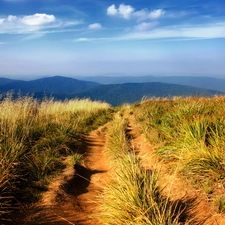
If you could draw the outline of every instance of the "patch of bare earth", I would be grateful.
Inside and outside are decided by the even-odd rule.
[[[51,225],[55,224],[60,225],[76,224],[81,225],[99,225],[98,221],[94,219],[93,215],[97,209],[96,197],[100,194],[103,185],[108,181],[108,167],[107,158],[103,155],[104,143],[104,128],[100,128],[92,132],[82,140],[82,148],[85,152],[83,161],[80,165],[68,166],[61,175],[54,180],[49,186],[49,190],[43,194],[42,202],[33,206],[29,209],[24,209],[22,213],[23,218],[19,217],[10,224],[27,224],[38,225],[42,224]]]
[[[164,187],[164,194],[169,197],[171,201],[177,202],[184,207],[184,213],[185,221],[189,221],[188,225],[221,225],[225,224],[225,219],[224,215],[216,213],[212,205],[201,191],[195,189],[181,178],[176,172],[171,174],[163,163],[159,162],[156,157],[153,153],[153,148],[149,142],[145,139],[144,135],[140,133],[137,125],[133,116],[129,116],[129,121],[127,133],[133,148],[135,152],[139,154],[142,160],[143,166],[148,170],[154,171],[155,170],[160,170],[160,182],[163,189]]]

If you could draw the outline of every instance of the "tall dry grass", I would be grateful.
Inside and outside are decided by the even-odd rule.
[[[82,100],[58,101],[54,101],[54,99],[46,99],[39,101],[30,97],[21,97],[14,99],[9,95],[0,102],[0,217],[9,210],[17,202],[31,202],[37,200],[40,192],[45,190],[50,177],[60,171],[64,166],[63,161],[66,156],[75,154],[78,143],[81,135],[93,129],[100,124],[107,122],[111,115],[110,107],[107,103],[97,102],[93,102],[87,99]]]
[[[221,190],[219,192],[224,191],[225,179],[225,96],[216,96],[211,98],[197,97],[166,99],[151,99],[144,102],[134,109],[137,121],[141,124],[141,128],[152,145],[157,155],[165,162],[167,162],[171,169],[176,168],[179,161],[179,172],[189,181],[191,180],[193,184],[196,188],[200,188],[208,194],[218,191],[219,186]]]
[[[141,159],[133,151],[126,136],[127,120],[122,117],[117,116],[112,122],[108,129],[106,140],[106,154],[110,157],[112,175],[110,183],[106,186],[105,185],[103,193],[99,199],[99,210],[97,217],[101,223],[106,225],[127,224],[131,225],[134,224],[147,224],[151,225],[160,224],[158,225],[180,224],[179,220],[182,211],[176,203],[173,203],[162,195],[162,191],[159,186],[158,180],[159,172],[147,171],[141,164]]]

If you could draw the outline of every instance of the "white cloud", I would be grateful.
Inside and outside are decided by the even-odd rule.
[[[114,37],[110,38],[104,37],[95,38],[91,38],[81,37],[83,38],[78,38],[73,40],[73,41],[78,42],[88,42],[92,41],[92,42],[96,41],[100,42],[98,41],[108,41],[106,42],[110,41],[113,41],[118,40],[118,41],[122,39],[118,38],[112,38]]]
[[[149,11],[146,9],[141,9],[143,10],[135,11],[133,14],[133,16],[137,18],[139,22],[140,21],[145,20],[149,17],[148,16]]]
[[[156,9],[158,10],[154,10],[150,12],[149,11],[148,17],[151,19],[157,19],[164,15],[165,13],[165,11],[161,9]]]
[[[36,13],[36,14],[24,16],[20,16],[10,15],[9,16],[4,18],[0,18],[0,34],[6,33],[9,34],[30,34],[38,32],[44,29],[46,34],[48,28],[55,29],[61,29],[67,27],[74,26],[79,24],[83,22],[81,21],[65,21],[57,20],[55,16],[53,15],[49,15],[44,13],[42,14]]]
[[[158,19],[164,15],[165,13],[166,12],[162,9],[155,9],[151,11],[147,9],[142,9],[138,11],[134,11],[136,10],[130,5],[120,4],[118,8],[116,8],[114,4],[107,8],[107,15],[114,16],[118,16],[122,17],[126,19],[135,18],[139,21],[147,20],[152,19],[150,20]]]
[[[157,39],[161,39],[182,40],[188,40],[193,39],[191,40],[202,39],[210,39],[221,38],[225,38],[225,22],[220,22],[222,23],[216,23],[204,25],[195,25],[197,26],[191,25],[189,26],[185,25],[169,26],[151,30],[152,31],[147,31],[133,32],[120,37],[120,40],[138,40]]]
[[[94,23],[92,24],[91,24],[87,27],[91,30],[98,30],[102,28],[102,25],[99,23]]]
[[[113,16],[117,15],[120,16],[121,16],[126,19],[130,19],[131,16],[135,9],[130,5],[120,4],[118,9],[117,10],[114,4],[110,6],[109,6],[107,10],[107,14]]]
[[[54,15],[40,14],[37,13],[33,15],[25,16],[22,18],[21,19],[21,23],[22,23],[29,26],[36,26],[48,24],[54,22],[56,19]]]
[[[144,9],[134,12],[134,17],[136,17],[138,21],[148,20],[151,19],[149,20],[154,20],[158,19],[164,15],[165,13],[166,12],[162,9],[157,9],[150,11],[147,9]]]
[[[136,30],[141,31],[145,31],[153,28],[158,25],[158,22],[156,21],[152,22],[143,22],[139,24],[136,26],[135,27]]]
[[[17,30],[26,29],[26,27],[36,27],[37,30],[38,28],[38,27],[53,23],[54,21],[55,23],[56,19],[54,15],[40,14],[36,13],[36,14],[22,17],[14,16],[15,15],[10,15],[6,18],[1,18],[0,21],[0,27],[2,31],[7,30],[13,32],[13,30]],[[0,32],[1,34],[1,30]]]
[[[12,23],[16,22],[18,18],[15,16],[11,15],[10,14],[6,20],[7,21],[11,23]],[[3,20],[3,22],[4,22],[4,21]]]
[[[78,20],[76,21],[67,21],[61,22],[61,25],[64,27],[75,26],[79,24],[84,23],[80,20],[81,21]]]
[[[225,22],[208,24],[206,25],[199,25],[193,26],[195,25],[189,26],[185,25],[170,26],[159,28],[151,29],[149,32],[148,29],[150,26],[154,26],[154,22],[149,24],[144,22],[136,26],[136,31],[131,32],[121,36],[111,37],[106,38],[106,37],[93,38],[89,39],[87,38],[77,39],[74,41],[117,41],[150,40],[158,40],[162,41],[163,40],[178,41],[206,39],[210,39],[225,38]]]
[[[74,41],[81,42],[86,42],[92,40],[88,38],[79,38]]]
[[[118,11],[119,14],[123,16],[122,17],[126,18],[124,19],[129,19],[134,11],[134,8],[132,6],[128,5],[120,4]]]
[[[118,12],[118,10],[116,9],[114,4],[110,6],[107,8],[107,15],[116,15]]]

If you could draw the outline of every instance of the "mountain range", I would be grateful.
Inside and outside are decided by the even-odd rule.
[[[30,81],[14,80],[4,78],[0,78],[0,91],[4,93],[5,92],[12,90],[16,93],[20,92],[23,94],[39,93],[42,92],[48,94],[69,94],[83,90],[91,87],[98,86],[100,85],[96,82],[84,81],[71,78],[58,76],[53,76],[55,77],[49,77]]]
[[[187,77],[180,77],[180,82],[178,77],[164,77],[158,78],[150,76],[140,77],[90,77],[83,78],[83,80],[59,76],[55,76],[29,81],[6,79],[8,78],[0,78],[0,93],[4,95],[7,92],[12,91],[15,97],[19,93],[23,95],[33,95],[34,97],[41,98],[50,96],[60,100],[75,98],[88,98],[92,100],[103,101],[107,102],[113,106],[117,106],[126,103],[140,102],[143,97],[161,97],[184,96],[196,95],[201,96],[210,96],[218,94],[218,95],[223,94],[223,89],[225,92],[225,83],[222,89],[222,81],[218,82],[218,79],[210,78],[204,79],[201,77],[197,78]],[[196,87],[193,84],[205,87],[211,83],[212,88],[208,89],[209,88]],[[149,82],[150,79],[155,80],[159,79],[161,81],[153,81]],[[181,84],[175,84],[179,81]],[[170,82],[174,81],[174,83]],[[102,84],[107,83],[109,84]]]
[[[148,75],[150,76],[120,76],[122,77],[114,76],[113,77],[107,76],[91,76],[87,77],[79,78],[80,79],[88,81],[93,81],[102,84],[113,84],[132,83],[137,83],[154,82],[158,82],[172,84],[176,84],[189,86],[201,88],[218,91],[225,92],[225,79],[214,78],[212,77],[208,77],[180,76],[152,76]]]

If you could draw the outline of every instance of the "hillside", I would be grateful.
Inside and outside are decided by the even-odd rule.
[[[0,77],[0,86],[5,85],[11,83],[18,81],[16,80],[6,78]]]
[[[52,225],[80,224],[85,225],[115,225],[119,224],[142,225],[202,225],[225,224],[225,170],[224,157],[225,123],[224,116],[225,96],[217,96],[212,98],[197,97],[144,100],[140,104],[128,105],[114,108],[107,104],[88,100],[52,101],[41,101],[31,98],[8,99],[0,103],[1,108],[0,117],[2,124],[1,134],[4,141],[0,142],[1,169],[0,178],[0,224],[11,225],[15,224]]]
[[[221,79],[210,77],[203,77],[183,76],[162,76],[158,77],[148,75],[150,76],[127,76],[115,77],[101,76],[83,77],[82,80],[90,81],[94,81],[103,84],[115,84],[132,83],[136,83],[155,82],[159,82],[173,84],[185,85],[194,87],[203,88],[211,90],[215,90],[224,92],[225,90],[225,79]]]
[[[150,83],[129,83],[125,84],[105,85],[100,86],[91,88],[80,92],[75,94],[76,97],[81,98],[89,98],[92,100],[98,100],[105,101],[109,103],[114,106],[120,105],[124,103],[132,103],[140,101],[144,97],[161,97],[184,96],[196,95],[201,96],[209,96],[219,94],[219,92],[203,89],[186,86],[173,84],[168,84],[156,82],[152,82]]]
[[[54,77],[44,78],[36,80],[28,81],[9,81],[5,80],[5,84],[0,86],[0,92],[5,93],[12,90],[15,94],[20,93],[24,95],[30,94],[37,98],[42,98],[45,96],[51,96],[55,98],[60,100],[76,98],[90,98],[91,100],[95,100],[107,102],[113,106],[117,106],[126,103],[132,103],[140,101],[144,97],[161,97],[184,96],[189,96],[193,95],[202,96],[211,96],[217,94],[222,94],[222,92],[210,90],[183,85],[172,84],[156,82],[134,83],[116,84],[102,85],[95,82],[79,80],[65,77],[56,76]]]
[[[81,90],[89,88],[89,87],[98,86],[99,84],[95,82],[77,80],[77,79],[70,78],[58,76],[57,76],[45,78],[29,81],[19,81],[9,82],[4,85],[0,85],[0,91],[2,92],[6,92],[12,90],[16,93],[20,92],[23,94],[33,94],[37,93],[56,94],[69,94],[74,93]]]

